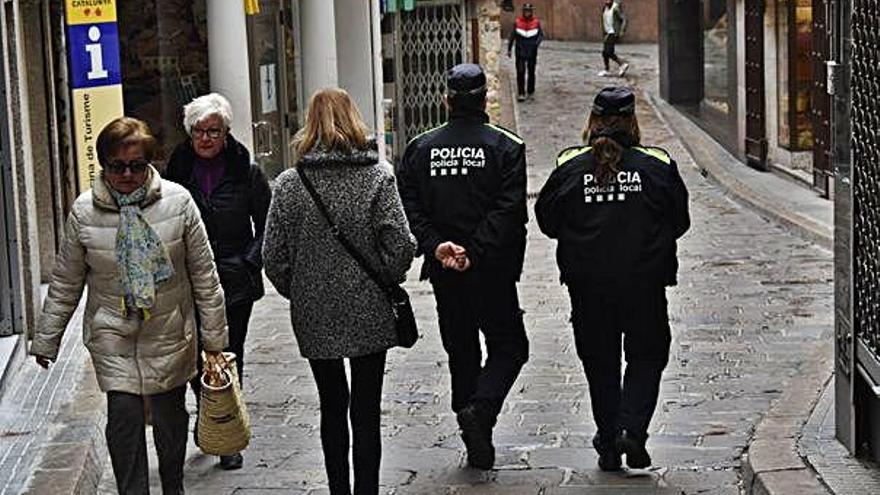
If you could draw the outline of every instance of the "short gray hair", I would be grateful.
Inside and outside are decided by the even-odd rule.
[[[223,96],[217,93],[212,93],[197,97],[183,107],[183,124],[187,134],[191,134],[192,128],[195,124],[202,121],[211,116],[216,115],[222,118],[225,128],[230,129],[233,116],[230,102]]]

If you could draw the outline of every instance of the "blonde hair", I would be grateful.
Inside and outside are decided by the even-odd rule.
[[[209,117],[216,115],[221,118],[226,129],[230,128],[233,117],[232,108],[230,102],[223,96],[217,93],[212,93],[197,97],[183,107],[183,124],[187,134],[191,134],[193,126]]]
[[[146,123],[140,120],[129,117],[120,117],[107,124],[99,133],[96,143],[98,162],[103,167],[107,165],[109,157],[130,146],[140,146],[147,160],[153,160],[156,145],[156,141]]]
[[[337,149],[350,150],[354,148],[363,148],[368,142],[368,129],[359,111],[348,93],[342,89],[334,88],[325,88],[316,92],[309,101],[305,125],[297,134],[294,139],[294,146],[296,158],[301,157],[318,145],[328,149]]]
[[[592,147],[592,153],[597,161],[596,177],[599,183],[605,183],[612,174],[618,171],[618,166],[622,157],[624,146],[610,137],[603,136],[591,138],[593,133],[599,129],[612,129],[618,132],[629,136],[634,144],[638,144],[641,138],[639,126],[635,114],[625,115],[614,115],[602,116],[591,112],[582,134],[583,141]]]

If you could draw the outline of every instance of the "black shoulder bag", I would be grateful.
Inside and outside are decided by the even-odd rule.
[[[295,168],[305,188],[311,197],[320,214],[328,224],[330,232],[363,270],[379,287],[389,299],[393,313],[398,343],[401,347],[408,348],[413,347],[419,337],[415,318],[408,293],[400,285],[384,283],[378,272],[373,268],[361,253],[341,232],[328,211],[323,201],[310,180],[299,166]]]

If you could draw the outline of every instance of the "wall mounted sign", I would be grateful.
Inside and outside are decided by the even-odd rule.
[[[79,191],[83,192],[91,188],[99,167],[96,149],[97,136],[106,124],[118,117],[124,115],[122,85],[119,52],[119,40],[115,0],[66,0],[65,11],[67,31],[69,81],[71,90],[72,113]]]

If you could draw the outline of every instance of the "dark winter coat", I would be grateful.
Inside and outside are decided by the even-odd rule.
[[[260,168],[251,162],[248,150],[230,135],[222,152],[226,168],[222,178],[209,197],[204,195],[193,174],[196,157],[190,140],[180,144],[173,152],[163,175],[167,179],[182,185],[190,192],[198,207],[207,230],[225,297],[227,306],[251,303],[261,298],[264,294],[262,275],[262,244],[266,218],[271,198],[271,192],[266,177]]]
[[[391,306],[384,292],[360,267],[332,234],[305,188],[296,170],[287,170],[276,179],[267,225],[264,247],[266,274],[279,293],[290,300],[292,326],[302,355],[310,359],[330,359],[358,357],[383,351],[398,344]],[[408,227],[393,175],[379,165],[374,142],[367,148],[349,152],[314,150],[301,158],[297,164],[311,181],[341,231],[360,251],[387,282],[403,282],[413,259],[416,246]]]
[[[537,57],[538,48],[543,40],[544,36],[540,21],[534,15],[530,20],[523,17],[518,17],[515,21],[514,28],[508,42],[508,54],[515,45],[517,58],[531,59]]]
[[[469,114],[454,114],[448,123],[416,137],[407,146],[398,173],[399,188],[411,227],[419,243],[419,252],[425,256],[422,278],[434,277],[445,272],[434,256],[437,245],[450,240],[465,248],[473,271],[518,279],[522,270],[526,241],[527,208],[526,203],[526,162],[524,141],[514,133],[489,123],[485,112]]]
[[[540,192],[535,208],[538,225],[547,236],[558,240],[557,257],[562,281],[567,284],[577,283],[603,290],[626,288],[635,283],[664,286],[675,285],[677,269],[676,242],[689,228],[688,193],[675,162],[662,150],[655,148],[633,147],[625,150],[617,170],[607,182],[601,183],[596,175],[597,162],[590,146],[569,148],[560,154],[556,168]]]

